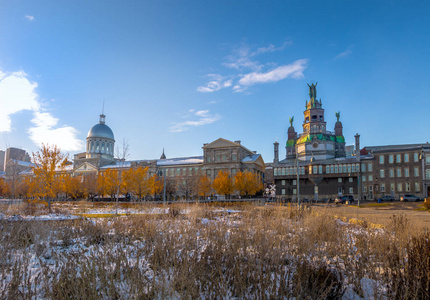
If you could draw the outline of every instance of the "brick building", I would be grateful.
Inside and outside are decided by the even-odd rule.
[[[365,150],[369,153],[361,158],[361,165],[363,198],[372,199],[385,195],[390,195],[397,199],[404,194],[412,194],[421,197],[427,197],[430,193],[430,144],[426,143],[424,144],[412,144],[398,145],[376,146],[366,147]]]
[[[277,196],[281,198],[292,199],[299,197],[317,200],[334,198],[341,195],[353,195],[355,199],[376,199],[384,195],[390,195],[398,199],[405,194],[412,194],[422,198],[430,195],[430,143],[420,144],[378,146],[366,147],[360,150],[359,134],[355,135],[355,146],[345,146],[342,123],[339,121],[340,113],[336,113],[337,120],[334,132],[327,131],[321,99],[316,101],[316,85],[308,85],[310,100],[306,102],[306,108],[304,112],[303,133],[297,134],[293,126],[293,118],[290,119],[290,126],[288,130],[288,139],[286,143],[286,158],[279,161],[279,142],[274,142],[274,160],[265,171],[273,174]]]

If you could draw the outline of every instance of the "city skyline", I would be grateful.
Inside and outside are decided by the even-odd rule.
[[[319,3],[315,1],[283,3],[255,1],[219,2],[174,1],[154,2],[127,1],[125,5],[113,2],[98,3],[41,1],[37,4],[29,0],[16,4],[0,2],[0,149],[15,147],[26,149],[30,153],[37,150],[41,142],[56,144],[71,155],[85,151],[85,138],[90,128],[97,123],[105,100],[106,123],[113,131],[118,146],[126,138],[130,147],[130,159],[159,159],[164,147],[167,158],[201,155],[203,144],[221,137],[230,140],[241,140],[248,148],[261,154],[266,162],[273,161],[273,142],[280,142],[280,157],[284,157],[289,117],[294,116],[294,128],[301,134],[305,100],[309,99],[307,83],[318,82],[318,99],[322,99],[328,130],[333,131],[336,120],[335,111],[340,111],[346,145],[353,145],[355,133],[361,134],[361,146],[426,143],[430,127],[426,111],[430,108],[428,79],[430,74],[429,62],[425,59],[430,40],[430,22],[425,14],[430,4],[418,1],[405,3],[381,1]]]

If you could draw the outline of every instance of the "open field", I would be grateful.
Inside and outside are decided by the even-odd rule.
[[[413,222],[406,213],[397,214],[385,209],[386,220],[385,229],[378,229],[346,223],[333,218],[334,214],[355,217],[374,217],[379,208],[359,208],[343,206],[311,206],[300,209],[294,206],[258,206],[244,203],[224,204],[205,204],[147,205],[121,204],[118,211],[124,216],[114,216],[115,204],[81,203],[58,203],[53,206],[55,215],[51,215],[40,205],[23,205],[2,206],[0,218],[0,299],[7,299],[260,299],[428,299],[430,295],[430,233],[414,229]],[[412,207],[400,211],[414,211]],[[418,212],[429,216],[428,212]]]
[[[429,211],[422,210],[423,208],[423,202],[390,202],[388,203],[367,203],[363,204],[359,207],[356,205],[342,205],[328,204],[330,205],[322,204],[313,206],[313,210],[316,212],[331,214],[335,216],[353,218],[365,221],[370,223],[381,224],[387,227],[392,221],[393,216],[403,214],[410,222],[411,228],[416,231],[430,230],[430,215]]]

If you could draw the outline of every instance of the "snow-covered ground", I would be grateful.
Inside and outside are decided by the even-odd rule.
[[[271,297],[286,299],[308,297],[324,297],[332,293],[344,299],[389,299],[383,268],[378,266],[377,252],[372,252],[368,249],[379,239],[385,238],[383,230],[365,228],[322,217],[300,216],[283,208],[235,208],[186,206],[174,207],[122,208],[117,211],[123,216],[104,218],[88,218],[84,215],[115,214],[115,207],[86,208],[84,214],[78,209],[70,210],[73,214],[51,214],[34,216],[0,214],[1,239],[0,250],[0,298],[12,298],[16,295],[35,299],[72,297],[119,298],[202,298],[241,299]],[[328,278],[319,278],[320,270],[311,276],[307,272],[322,268]],[[305,286],[309,280],[313,282],[312,286]],[[302,275],[301,266],[306,266]]]

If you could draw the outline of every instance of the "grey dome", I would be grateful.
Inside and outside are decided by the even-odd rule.
[[[102,123],[101,123],[94,125],[89,131],[87,137],[88,138],[105,138],[109,139],[114,140],[114,135],[111,129],[106,125]]]

